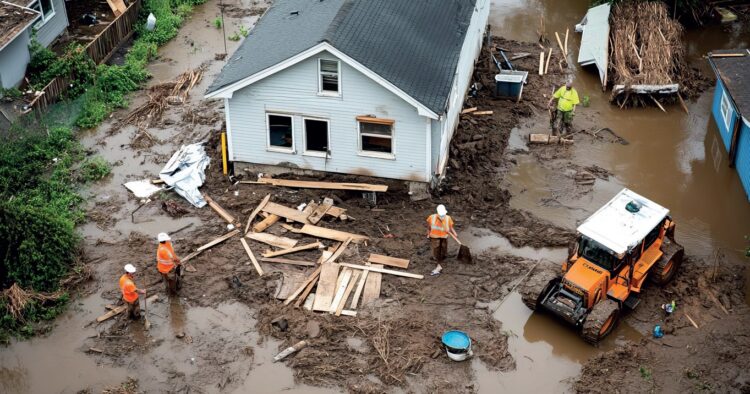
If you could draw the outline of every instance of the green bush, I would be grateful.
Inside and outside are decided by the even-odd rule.
[[[53,62],[46,64],[44,68],[40,73],[30,73],[31,79],[31,84],[37,89],[41,89],[55,77],[69,77],[71,86],[66,93],[70,97],[76,97],[83,93],[87,87],[93,82],[96,66],[86,52],[84,47],[79,44],[71,44],[66,49],[64,53],[60,56],[56,56]],[[45,58],[47,54],[38,56]]]
[[[85,160],[82,165],[79,171],[79,180],[84,183],[97,181],[102,179],[111,173],[111,164],[99,156],[95,156],[95,157]]]
[[[103,100],[101,91],[91,89],[84,97],[81,112],[75,122],[76,126],[83,128],[92,128],[98,125],[108,116],[111,111],[104,100]]]
[[[215,27],[218,29],[219,29],[222,27],[223,23],[223,21],[221,17],[216,17],[213,22]]]
[[[27,74],[29,77],[32,85],[46,85],[51,79],[44,81],[46,71],[48,70],[57,59],[57,55],[53,51],[42,45],[34,38],[29,45],[30,61],[27,67]]]

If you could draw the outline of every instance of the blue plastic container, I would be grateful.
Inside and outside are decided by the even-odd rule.
[[[519,101],[522,95],[523,87],[528,75],[528,71],[501,70],[500,73],[495,76],[495,96],[502,98],[510,98]]]
[[[466,333],[454,330],[452,331],[445,332],[442,337],[442,342],[446,349],[448,357],[455,361],[462,361],[472,356],[471,345],[471,339]]]

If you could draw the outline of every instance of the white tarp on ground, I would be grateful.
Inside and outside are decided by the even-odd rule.
[[[139,181],[133,181],[125,183],[124,186],[133,193],[136,197],[141,198],[147,198],[162,189],[154,185],[148,180],[141,180]]]
[[[586,15],[581,22],[576,28],[577,32],[583,32],[579,51],[578,62],[581,65],[594,65],[598,68],[600,79],[603,89],[606,88],[607,80],[608,56],[608,49],[610,28],[609,24],[610,4],[604,4],[589,9]]]
[[[206,205],[206,203],[198,189],[204,183],[205,177],[205,169],[210,164],[210,159],[206,154],[202,143],[197,143],[186,146],[184,144],[171,158],[167,164],[160,172],[159,176],[168,186],[173,187],[176,192],[187,200],[196,207],[200,208]]]

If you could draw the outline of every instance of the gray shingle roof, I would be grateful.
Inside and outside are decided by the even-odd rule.
[[[718,74],[738,108],[738,112],[745,118],[750,118],[750,71],[750,50],[746,49],[737,49],[735,50],[720,50],[714,51],[709,54],[709,60],[712,64],[714,69]],[[744,56],[738,57],[711,57],[712,54],[729,54],[733,53],[744,54]]]
[[[262,71],[322,42],[326,42],[390,82],[437,114],[443,113],[448,99],[460,53],[476,0],[277,0],[256,25],[209,88],[208,94]],[[295,10],[299,15],[292,15]]]

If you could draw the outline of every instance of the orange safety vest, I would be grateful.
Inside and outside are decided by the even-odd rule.
[[[439,215],[433,214],[427,218],[427,221],[430,225],[430,238],[447,238],[449,229],[453,228],[453,221],[451,217],[447,215],[444,220],[440,219]]]
[[[138,296],[135,285],[132,279],[127,275],[129,274],[125,274],[120,277],[119,281],[119,285],[122,293],[123,299],[127,302],[132,304],[138,300]]]
[[[157,252],[157,267],[159,272],[163,274],[169,273],[174,267],[174,259],[176,258],[171,242],[165,242],[159,244]]]

